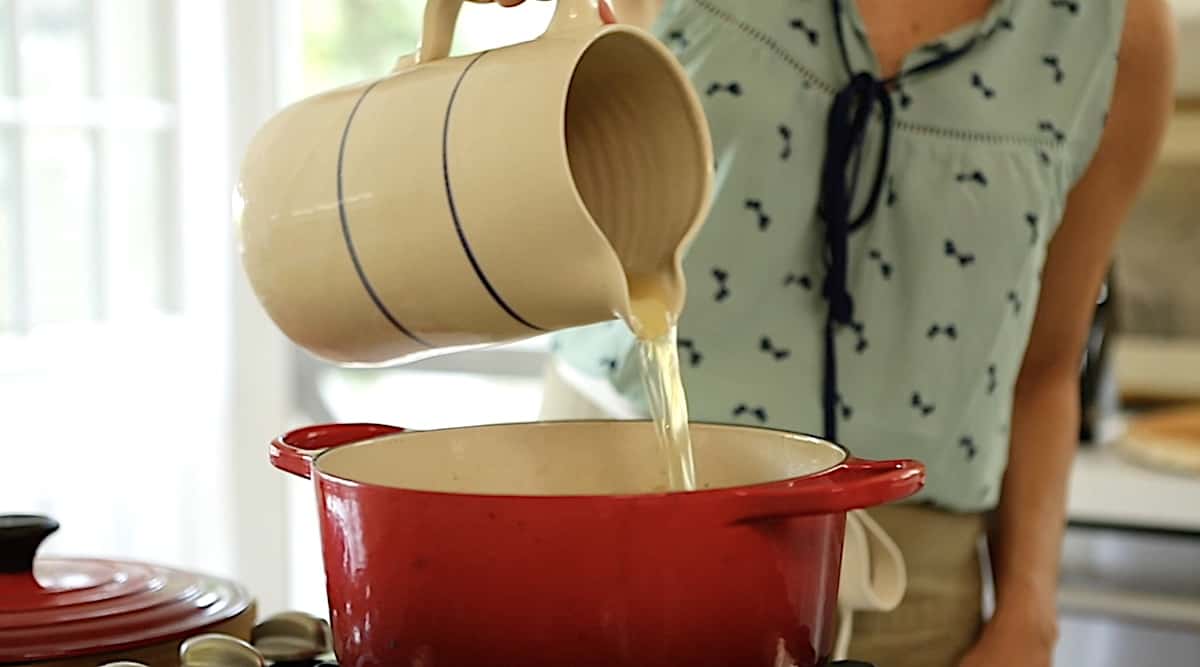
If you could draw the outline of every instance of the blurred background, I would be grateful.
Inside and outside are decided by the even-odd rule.
[[[246,584],[267,612],[290,608],[324,614],[325,601],[311,488],[268,467],[267,441],[290,427],[326,420],[368,420],[426,428],[536,419],[548,346],[544,339],[387,370],[335,370],[298,353],[266,320],[243,281],[234,246],[231,198],[242,150],[259,124],[282,105],[327,88],[381,75],[416,44],[422,2],[415,0],[0,0],[0,468],[0,511],[49,513],[64,525],[45,552],[160,562],[230,577]],[[1144,453],[1123,434],[1122,425],[1145,410],[1200,401],[1200,75],[1200,1],[1176,0],[1183,45],[1177,112],[1159,169],[1121,240],[1081,378],[1081,399],[1088,410],[1072,492],[1072,526],[1064,567],[1062,665],[1200,665],[1200,471]],[[552,5],[538,2],[514,12],[467,3],[455,48],[461,53],[531,39],[545,27]]]
[[[65,527],[46,545],[49,552],[123,556],[196,568],[249,582],[268,610],[309,602],[320,608],[323,588],[320,572],[292,566],[290,554],[304,549],[315,564],[315,544],[291,547],[292,524],[313,531],[310,489],[286,481],[265,463],[268,440],[291,426],[327,419],[375,419],[419,427],[533,417],[540,397],[537,380],[546,347],[538,342],[455,361],[478,372],[467,376],[431,370],[384,373],[333,371],[303,357],[268,322],[244,283],[236,253],[230,203],[243,148],[256,128],[280,106],[328,88],[385,73],[416,44],[422,2],[395,0],[0,0],[0,413],[3,419],[0,509],[53,514]],[[546,25],[552,5],[538,3],[519,13],[479,6],[465,8],[455,49],[468,51],[534,38]]]

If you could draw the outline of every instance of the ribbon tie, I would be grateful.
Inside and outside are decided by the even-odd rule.
[[[851,324],[853,317],[853,302],[847,290],[849,233],[869,220],[877,208],[886,176],[893,114],[893,105],[885,83],[866,73],[857,73],[836,95],[827,120],[827,147],[823,162],[819,212],[825,223],[827,274],[824,293],[829,302],[831,317],[840,324]],[[852,218],[852,208],[857,188],[864,141],[870,119],[877,107],[881,111],[883,135],[871,190],[861,213]]]
[[[825,439],[837,442],[837,410],[842,401],[838,387],[835,335],[838,326],[862,326],[855,321],[854,302],[848,288],[848,243],[850,233],[869,221],[877,209],[886,178],[893,125],[894,110],[889,87],[904,78],[944,67],[968,53],[977,43],[976,36],[957,47],[943,50],[932,58],[883,81],[863,71],[852,74],[847,84],[836,93],[827,120],[827,144],[822,166],[818,211],[824,223],[826,276],[822,290],[828,304],[824,335],[823,410]],[[882,134],[870,191],[859,214],[853,215],[864,145],[871,119],[878,110],[881,120]],[[842,0],[831,0],[839,50],[847,72],[854,72],[845,39]]]
[[[877,208],[886,176],[894,111],[887,84],[864,72],[859,72],[835,95],[827,121],[827,144],[823,162],[818,211],[825,225],[825,252],[826,272],[823,293],[829,304],[825,332],[825,362],[823,390],[825,438],[836,441],[837,433],[836,409],[839,402],[834,338],[837,325],[851,325],[854,321],[854,304],[848,289],[848,235],[870,219]],[[871,189],[861,212],[854,216],[852,210],[857,191],[863,148],[870,121],[877,108],[881,114],[883,133]]]

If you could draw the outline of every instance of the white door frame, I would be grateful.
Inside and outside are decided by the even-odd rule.
[[[207,123],[207,132],[184,134],[181,141],[181,202],[183,211],[185,284],[204,288],[184,289],[191,306],[222,323],[223,334],[210,344],[223,350],[224,367],[212,391],[223,398],[221,414],[211,416],[223,424],[222,451],[210,462],[198,461],[196,472],[214,476],[212,502],[191,502],[196,549],[212,549],[213,570],[225,572],[248,587],[264,615],[289,607],[288,506],[284,474],[270,467],[266,448],[270,439],[294,424],[291,376],[291,347],[267,318],[250,290],[237,257],[232,204],[241,157],[253,133],[280,105],[289,62],[299,68],[300,56],[288,45],[297,45],[299,34],[290,28],[287,17],[299,11],[294,0],[217,0],[210,2],[176,0],[179,42],[181,124]],[[220,534],[215,544],[232,545],[225,549],[208,547],[203,535]],[[218,44],[196,43],[197,38],[217,38]],[[227,137],[227,141],[212,141],[213,136]]]

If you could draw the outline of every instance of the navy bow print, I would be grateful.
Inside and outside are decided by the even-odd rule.
[[[735,81],[724,84],[716,82],[711,83],[705,92],[709,96],[713,96],[718,93],[723,91],[728,93],[733,96],[737,97],[742,94],[742,89],[739,83]]]

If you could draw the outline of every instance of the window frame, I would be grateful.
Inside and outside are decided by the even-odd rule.
[[[12,90],[0,96],[0,130],[11,142],[13,215],[8,261],[13,274],[6,287],[12,316],[10,324],[0,329],[0,362],[9,356],[29,363],[39,359],[42,364],[53,364],[53,355],[44,355],[32,314],[31,252],[29,204],[33,180],[26,166],[26,140],[31,129],[62,128],[83,132],[92,150],[92,212],[88,231],[92,248],[88,276],[92,289],[90,313],[85,317],[47,325],[57,340],[66,332],[77,332],[66,341],[85,347],[96,325],[109,322],[111,296],[107,277],[113,230],[106,216],[111,204],[120,194],[106,188],[104,178],[106,158],[112,150],[112,131],[132,130],[163,138],[159,164],[166,171],[158,199],[161,241],[161,289],[156,316],[148,318],[146,327],[170,330],[181,308],[184,276],[179,272],[181,224],[180,183],[176,166],[182,161],[179,117],[178,52],[176,21],[177,0],[160,3],[152,29],[163,35],[156,61],[163,87],[161,97],[115,97],[100,89],[109,64],[104,57],[105,13],[115,9],[103,0],[80,0],[86,21],[87,89],[78,97],[25,96],[22,84],[19,45],[23,28],[20,18],[22,4],[37,0],[8,0],[4,5],[11,35],[7,42],[8,76]],[[0,363],[0,374],[8,369]]]

